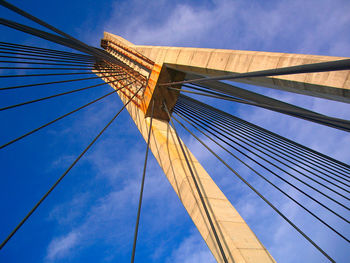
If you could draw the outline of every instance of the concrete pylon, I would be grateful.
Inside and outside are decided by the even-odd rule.
[[[334,60],[343,58],[298,55],[274,53],[224,50],[168,47],[137,46],[118,36],[106,32],[100,44],[105,50],[119,59],[126,65],[147,78],[147,86],[135,100],[126,107],[140,132],[146,141],[150,120],[150,101],[155,100],[155,109],[150,148],[169,181],[212,253],[218,262],[224,262],[218,246],[198,195],[174,131],[169,124],[169,120],[161,105],[164,100],[171,111],[176,102],[178,92],[158,87],[158,83],[184,80],[189,75],[209,76],[236,73],[309,63]],[[185,151],[195,175],[217,232],[225,254],[229,262],[244,263],[263,262],[276,262],[219,188],[185,145]],[[248,83],[289,90],[295,92],[344,101],[350,101],[349,82],[349,71],[327,73],[321,77],[316,72],[312,77],[296,75],[282,76],[275,78],[260,78],[244,81]],[[126,104],[135,89],[117,91],[122,101]],[[114,89],[119,88],[120,84],[111,84]],[[111,80],[101,76],[106,82]]]
[[[126,42],[133,49],[160,65],[165,65],[169,68],[175,69],[190,75],[194,74],[202,76],[220,76],[235,73],[241,73],[285,67],[338,60],[347,59],[346,57],[323,56],[283,53],[232,50],[218,49],[194,48],[136,45]],[[280,76],[238,79],[234,82],[239,82],[272,88],[318,97],[350,103],[350,70],[338,71],[317,73],[286,75]],[[109,33],[104,33],[104,40],[113,39],[113,41],[123,43],[124,39]]]

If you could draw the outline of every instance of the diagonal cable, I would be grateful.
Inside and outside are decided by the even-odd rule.
[[[65,95],[70,94],[81,91],[89,89],[96,87],[101,86],[114,82],[115,81],[108,81],[110,82],[105,82],[98,84],[86,87],[73,90],[66,92],[61,93],[37,99],[21,103],[0,108],[0,111],[2,111],[25,105],[27,105],[33,103],[38,102],[49,99]],[[121,80],[128,79],[126,78],[122,79],[119,79],[119,81]]]
[[[269,180],[264,176],[252,167],[239,158],[234,154],[228,150],[221,144],[219,143],[207,134],[201,130],[192,123],[185,117],[180,113],[176,113],[178,116],[184,120],[201,133],[233,157],[251,170],[261,178],[290,199],[291,200],[302,208],[307,212],[332,231],[340,237],[349,243],[350,243],[350,240],[329,224],[299,202],[291,196],[276,185]],[[301,190],[291,183],[287,181],[279,176],[278,177],[290,186],[302,193],[307,197],[318,203],[320,203],[319,202],[305,192]],[[204,129],[217,139],[221,140],[220,139],[212,133]],[[203,127],[202,127],[196,123],[199,127],[203,129]],[[174,119],[176,119],[175,116]]]
[[[145,154],[145,158],[143,172],[141,184],[139,199],[138,209],[134,235],[133,246],[132,250],[131,263],[134,263],[135,256],[136,250],[136,246],[138,233],[139,223],[141,211],[142,202],[144,185],[145,179],[146,171],[148,156],[150,140],[152,130],[152,126],[154,109],[154,99],[152,102],[152,107],[150,119],[150,123],[148,135],[146,152]]]
[[[310,73],[324,72],[344,70],[350,70],[350,59],[344,59],[340,60],[325,62],[306,64],[295,66],[265,70],[250,72],[234,74],[235,75],[229,75],[213,77],[201,78],[182,81],[173,82],[161,84],[158,86],[166,86],[183,84],[190,83],[197,83],[216,80],[229,80],[246,78],[259,77],[265,77],[285,75],[295,74]]]
[[[72,82],[79,81],[89,80],[96,79],[100,79],[100,75],[96,77],[80,78],[76,79],[72,79],[56,81],[40,83],[36,83],[23,85],[8,87],[6,87],[0,88],[0,90],[9,90],[23,88],[28,87],[32,87],[46,85],[56,84]],[[122,75],[125,75],[125,73],[123,74],[118,74],[106,76],[107,77],[114,77]],[[96,72],[99,73],[101,72]],[[94,74],[93,72],[92,74]]]
[[[75,109],[74,110],[63,115],[45,124],[26,133],[4,144],[0,146],[0,149],[2,149],[12,144],[13,143],[18,141],[42,129],[66,117],[88,106],[93,104],[98,101],[99,101],[104,98],[111,95],[124,88],[134,83],[135,82],[132,82],[108,93],[84,105]],[[114,81],[117,82],[118,80]]]
[[[196,136],[186,127],[185,126],[186,131],[187,131],[196,139],[211,153],[222,163],[230,170],[243,182],[254,192],[266,203],[277,213],[285,220],[297,231],[306,239],[319,251],[330,261],[335,263],[335,260],[332,258],[320,247],[308,236],[289,219],[276,207],[269,201],[257,190],[247,181],[240,175],[230,166],[220,157],[200,139]]]
[[[35,211],[39,206],[56,187],[63,179],[68,173],[92,146],[103,133],[112,123],[126,107],[134,98],[139,91],[144,87],[142,85],[136,92],[124,105],[117,113],[107,124],[100,132],[90,143],[83,151],[68,168],[51,187],[35,205],[29,212],[13,230],[7,237],[0,245],[0,251],[6,244],[20,228],[28,219]]]
[[[297,151],[298,154],[302,154],[304,156],[311,156],[312,159],[309,158],[308,160],[316,159],[320,161],[319,164],[324,165],[328,165],[329,164],[336,169],[341,169],[343,172],[350,171],[350,165],[346,164],[328,156],[314,150],[289,139],[288,139],[270,131],[239,118],[231,115],[225,112],[219,110],[192,98],[185,96],[180,94],[179,101],[183,100],[192,102],[202,106],[202,107],[222,115],[223,116],[231,121],[237,122],[244,127],[254,131],[263,136],[263,137],[267,137],[275,141],[278,141],[279,146],[283,145],[283,147],[291,148]],[[349,176],[346,177],[350,178]]]
[[[228,261],[224,251],[220,240],[213,222],[203,196],[200,189],[189,161],[184,149],[181,141],[177,132],[174,124],[171,118],[171,116],[168,110],[166,103],[163,101],[164,110],[165,110],[173,127],[175,133],[182,152],[189,170],[196,189],[200,199],[206,215],[214,235],[215,240],[219,248],[222,257],[224,262],[227,263]]]
[[[321,191],[304,181],[277,165],[271,162],[265,158],[253,151],[249,149],[237,141],[233,140],[225,134],[223,129],[219,128],[214,125],[217,128],[221,130],[221,132],[218,130],[214,130],[219,134],[225,138],[226,140],[223,140],[223,142],[237,151],[251,160],[264,169],[277,176],[273,171],[247,154],[237,148],[233,145],[227,142],[227,140],[237,145],[244,149],[278,169],[307,186],[316,191],[324,196],[340,205],[349,210],[349,208],[345,206],[330,196]],[[337,191],[318,181],[307,175],[299,173],[305,177],[306,177],[329,190],[345,199],[350,200],[348,197]],[[350,224],[350,221],[339,214],[337,212],[333,211],[322,203],[317,202],[322,206],[346,222]],[[213,129],[207,124],[197,119],[203,119],[199,115],[195,114],[198,116],[191,116],[195,119],[209,128]],[[225,133],[230,133],[227,129]]]

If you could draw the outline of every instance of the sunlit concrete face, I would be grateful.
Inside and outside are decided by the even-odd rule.
[[[338,60],[347,59],[343,57],[321,56],[313,55],[266,52],[214,49],[153,46],[132,45],[133,48],[157,63],[163,63],[170,67],[190,74],[193,73],[204,76],[211,76],[226,75],[234,73],[241,73],[285,67]],[[287,75],[271,77],[267,77],[240,79],[234,81],[260,86],[284,90],[307,95],[350,103],[350,70],[302,74]],[[106,33],[107,38],[113,35]]]

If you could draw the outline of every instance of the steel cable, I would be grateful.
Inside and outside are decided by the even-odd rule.
[[[166,83],[160,84],[160,86],[166,86],[183,84],[192,83],[197,83],[216,80],[230,80],[246,78],[259,77],[267,77],[285,75],[296,74],[309,73],[324,72],[344,70],[350,70],[350,59],[344,59],[340,60],[326,62],[314,63],[288,67],[257,71],[242,73],[231,75],[212,77],[193,79],[189,80]]]
[[[241,131],[241,128],[233,123],[228,123],[222,120],[223,115],[219,115],[213,111],[203,108],[201,108],[201,111],[205,111],[207,115],[210,115],[210,118],[217,123],[220,123],[225,126],[231,128],[236,128],[230,130],[235,133],[243,136],[243,138],[247,140],[251,143],[258,146],[267,151],[274,154],[279,157],[304,170],[332,184],[333,183],[309,170],[303,167],[296,162],[300,162],[301,164],[310,168],[348,187],[350,187],[350,185],[341,181],[336,178],[321,171],[309,165],[299,158],[299,159],[294,158],[298,155],[291,156],[285,152],[283,152],[278,149],[272,148],[271,145],[265,143],[260,140],[255,140],[258,138],[246,134],[245,131]],[[291,161],[281,155],[284,155],[294,160],[295,162]],[[270,150],[273,149],[279,153],[279,155]],[[348,180],[346,178],[340,177],[344,180]],[[267,146],[268,147],[261,146],[260,144]],[[337,176],[334,172],[333,174]],[[327,171],[331,173],[333,172]]]
[[[273,183],[260,173],[257,171],[252,167],[239,158],[215,140],[202,131],[191,122],[189,121],[191,120],[178,113],[176,113],[177,115],[188,123],[193,127],[200,132],[209,139],[240,162],[251,170],[261,178],[287,197],[302,208],[307,212],[332,231],[340,237],[349,243],[350,243],[350,240],[333,227],[318,216],[309,209],[307,208],[298,201],[275,184]],[[286,181],[284,181],[294,188],[296,188],[294,185]],[[305,192],[301,191],[305,195],[310,198],[310,195],[306,194]],[[218,139],[216,135],[215,137]],[[176,119],[175,117],[172,118]]]
[[[214,126],[218,129],[215,129],[215,131],[228,140],[242,148],[261,159],[271,165],[288,175],[311,188],[329,199],[340,204],[341,204],[331,197],[302,180],[291,173],[282,168],[276,164],[270,161],[253,151],[249,149],[245,146],[240,143],[240,138],[236,136],[232,135],[236,140],[234,140],[227,136],[226,133],[230,133],[231,132],[215,125]],[[324,184],[305,174],[299,172],[299,174],[305,177],[326,188],[336,194],[344,198],[345,199],[350,200],[350,198],[349,198],[341,193],[340,193]],[[248,158],[257,163],[257,164],[265,169],[269,169],[268,168],[262,165],[262,164],[236,148],[235,149]],[[199,119],[202,119],[203,124],[207,126],[208,128],[212,128],[211,126],[205,123],[201,117],[197,115],[192,117],[195,118],[200,121],[202,121]],[[350,223],[350,221],[333,211],[332,212],[345,221],[349,223]],[[282,163],[280,160],[276,159],[277,163]],[[231,144],[229,146],[233,147]],[[261,152],[265,154],[267,153]],[[218,131],[221,130],[222,132]],[[327,210],[326,206],[325,207]]]
[[[45,124],[26,133],[0,146],[0,149],[2,149],[12,144],[13,143],[18,141],[52,124],[76,112],[96,102],[101,100],[106,97],[111,95],[124,88],[134,83],[135,82],[131,82],[131,83],[125,85],[94,100],[67,113]],[[118,80],[114,81],[117,82]]]
[[[106,82],[90,86],[73,90],[66,92],[61,93],[37,99],[21,103],[0,108],[0,111],[2,111],[26,105],[37,102],[49,99],[54,98],[65,95],[70,94],[81,91],[104,85],[114,82],[115,81],[108,81],[110,82]],[[126,78],[122,79],[119,79],[119,81],[121,80],[128,79]]]
[[[138,233],[139,223],[141,211],[142,201],[143,197],[143,193],[145,178],[147,165],[150,140],[152,130],[152,126],[154,109],[154,100],[152,100],[152,104],[150,120],[150,124],[148,134],[146,151],[145,156],[143,171],[141,183],[141,184],[138,207],[137,216],[135,227],[134,235],[132,252],[131,259],[131,263],[133,263],[135,258],[136,248],[137,239]]]
[[[286,149],[292,148],[298,151],[298,154],[304,153],[310,155],[303,155],[306,156],[311,156],[315,159],[322,161],[320,164],[324,165],[327,164],[332,164],[332,167],[337,167],[345,172],[346,170],[350,171],[350,166],[337,160],[330,157],[322,154],[295,142],[288,139],[258,126],[231,115],[214,108],[208,105],[202,103],[198,101],[195,102],[199,104],[214,111],[219,113],[233,121],[235,121],[239,123],[245,127],[256,132],[260,134],[264,137],[268,137],[281,145],[285,145]],[[186,96],[180,95],[180,99],[185,99],[191,101],[196,101]],[[310,161],[313,159],[309,159]],[[336,170],[337,172],[340,170]],[[346,177],[350,178],[349,176]]]
[[[4,42],[0,42],[0,46],[1,48],[5,48],[13,50],[18,50],[32,52],[40,52],[45,53],[58,55],[62,55],[74,57],[81,58],[89,59],[94,58],[93,56],[84,54],[85,53],[78,53],[53,49],[49,49],[35,46],[23,45],[15,43]]]
[[[202,126],[205,125],[207,128],[208,126],[200,122],[200,124],[196,121],[192,119],[192,122],[199,126],[207,132],[208,132],[235,150],[261,167],[272,174],[292,187],[312,200],[333,214],[344,221],[348,223],[350,223],[350,221],[326,205],[322,203],[308,194],[304,191],[297,187],[293,184],[268,168],[264,165],[259,162],[258,162],[253,158],[241,151],[225,140],[222,139],[204,127]],[[303,183],[315,191],[321,194],[346,209],[349,210],[349,208],[343,204],[331,197],[325,194],[321,191],[314,187],[306,183]],[[187,113],[183,111],[180,111],[180,114],[184,114],[187,118],[192,118],[188,116],[187,117]],[[293,178],[296,179],[302,183],[304,182],[297,178],[292,175]],[[218,133],[222,136],[223,136],[221,132],[215,131]],[[177,110],[176,113],[178,113]]]
[[[74,161],[68,168],[51,187],[35,205],[29,212],[14,229],[0,245],[0,251],[12,237],[20,228],[34,212],[39,206],[56,187],[68,173],[84,155],[97,140],[103,133],[112,123],[125,108],[133,99],[136,95],[143,87],[142,85],[136,92],[123,106],[117,113],[107,124],[91,142],[83,151]]]
[[[29,87],[33,87],[45,85],[49,85],[56,84],[72,82],[88,80],[96,79],[100,79],[102,77],[98,76],[96,77],[80,78],[76,79],[72,79],[56,81],[49,82],[37,83],[22,85],[14,86],[10,87],[6,87],[0,88],[0,90],[9,90],[23,88]],[[118,76],[125,75],[125,73],[121,74],[117,74],[106,76],[107,77],[114,77]],[[100,72],[96,72],[96,74],[102,73]],[[112,73],[114,72],[110,72],[108,73]],[[116,73],[118,72],[119,73],[117,70]]]
[[[244,183],[254,192],[266,203],[278,214],[297,231],[320,252],[329,260],[334,263],[336,261],[331,257],[320,247],[307,235],[299,228],[289,219],[277,208],[269,201],[258,191],[247,181],[240,175],[231,167],[208,146],[200,139],[191,132],[187,127],[183,126],[186,130],[187,131],[197,140],[211,153],[220,161],[232,172]]]
[[[217,232],[211,217],[209,213],[208,209],[203,196],[200,189],[187,156],[184,149],[181,141],[179,137],[172,119],[167,107],[166,103],[163,101],[163,103],[164,109],[168,116],[172,125],[183,155],[195,186],[198,195],[199,195],[201,203],[204,209],[205,213],[210,225],[214,235],[214,237],[219,248],[222,257],[224,262],[227,263],[228,261],[227,259],[220,240],[218,236]]]

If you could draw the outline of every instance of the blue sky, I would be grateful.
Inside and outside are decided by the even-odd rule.
[[[166,45],[299,53],[350,57],[350,1],[301,0],[271,1],[124,1],[21,1],[15,0],[14,4],[88,43],[97,47],[104,31],[119,34],[135,44]],[[0,262],[124,262],[130,259],[139,188],[146,145],[127,113],[123,113],[0,253]],[[8,233],[120,108],[122,104],[117,96],[113,96],[58,123],[0,151],[1,172],[0,183],[0,239],[4,238]],[[136,262],[213,262],[213,258],[155,160],[152,156],[149,162],[136,258]],[[328,262],[321,255],[256,197],[228,171],[221,166],[190,137],[180,130],[184,140],[278,262]],[[205,99],[209,103],[348,163],[350,159],[348,152],[350,137],[347,133],[267,111]],[[107,85],[76,94],[0,113],[2,143],[15,137],[110,91]],[[349,247],[306,216],[300,209],[247,174],[250,181],[309,234],[339,262],[347,262]],[[244,86],[250,89],[336,117],[348,118],[349,105],[263,88]],[[98,81],[84,81],[79,83],[32,88],[1,93],[0,105],[6,105],[98,83]],[[56,48],[56,45],[2,28],[0,40]],[[0,16],[22,22],[26,21],[1,8]],[[349,228],[332,218],[327,218],[339,229],[349,236]],[[2,81],[1,86],[20,85],[22,79],[15,82]],[[291,191],[297,197],[311,207],[311,203]],[[245,169],[235,164],[242,173]],[[32,78],[33,83],[43,80]]]

